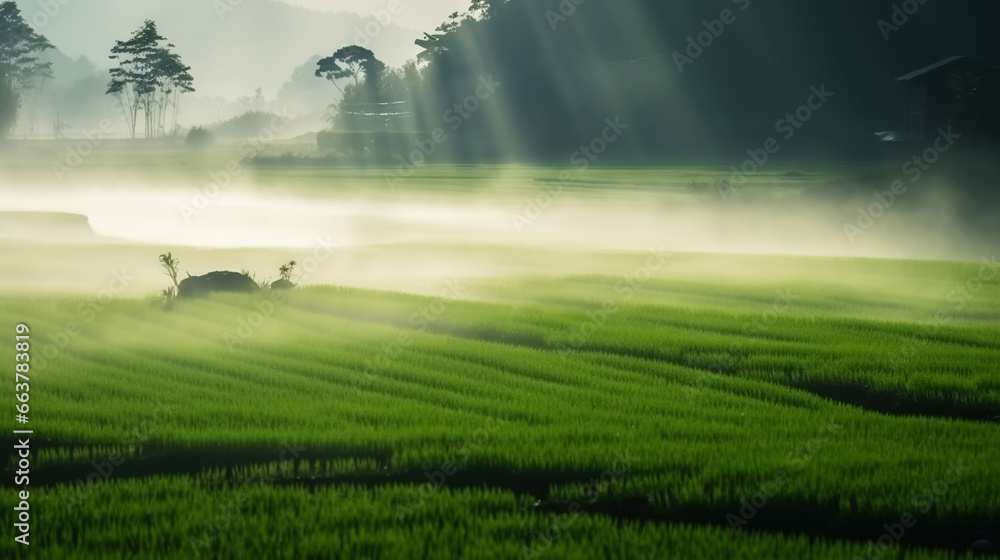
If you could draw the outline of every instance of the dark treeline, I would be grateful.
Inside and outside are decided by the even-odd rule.
[[[462,157],[560,160],[603,131],[605,117],[617,117],[631,126],[608,156],[653,159],[680,157],[732,158],[772,137],[786,139],[775,130],[777,121],[809,100],[814,87],[834,92],[782,148],[789,153],[843,157],[862,155],[875,146],[875,132],[905,127],[905,90],[894,78],[952,55],[967,55],[988,64],[998,64],[994,32],[1000,5],[989,0],[898,2],[862,0],[816,3],[793,0],[586,0],[577,5],[571,0],[513,1],[495,4],[492,15],[464,22],[433,44],[434,56],[415,95],[418,129],[441,128],[464,139],[450,148]],[[486,78],[500,85],[488,99],[457,108]]]

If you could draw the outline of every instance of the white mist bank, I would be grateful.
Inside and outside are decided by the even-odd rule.
[[[246,185],[234,185],[210,198],[190,189],[138,187],[82,187],[37,189],[0,185],[0,211],[83,213],[96,235],[105,239],[168,247],[215,248],[307,248],[328,237],[344,247],[403,244],[475,244],[583,250],[644,250],[654,246],[668,251],[899,258],[976,258],[977,251],[960,232],[944,198],[916,206],[899,204],[881,211],[860,234],[851,228],[860,217],[855,204],[807,201],[741,204],[712,199],[691,199],[622,190],[568,192],[559,196],[520,196],[499,190],[497,195],[463,195],[445,196],[330,193],[261,192]]]

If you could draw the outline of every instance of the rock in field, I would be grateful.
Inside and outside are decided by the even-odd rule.
[[[202,297],[214,292],[237,292],[248,293],[256,291],[258,287],[252,279],[245,274],[228,271],[216,271],[200,276],[192,276],[182,280],[179,284],[178,296],[184,298]]]

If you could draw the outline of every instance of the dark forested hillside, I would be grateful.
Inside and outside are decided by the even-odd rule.
[[[728,157],[775,135],[775,122],[808,101],[812,88],[824,85],[833,94],[796,133],[798,141],[786,143],[787,150],[845,155],[858,151],[880,131],[904,126],[904,92],[893,78],[952,55],[969,55],[989,64],[1000,64],[994,33],[1000,6],[987,0],[906,2],[847,0],[816,5],[792,0],[587,0],[583,2],[514,0],[503,5],[490,19],[467,23],[441,41],[444,51],[431,64],[423,94],[422,125],[431,128],[441,125],[443,113],[473,93],[478,78],[490,76],[501,85],[496,93],[462,123],[461,133],[472,139],[467,145],[513,157],[562,157],[601,131],[603,117],[619,116],[631,126],[623,140],[631,157],[707,156]]]

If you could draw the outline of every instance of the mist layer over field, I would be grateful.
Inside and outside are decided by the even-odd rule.
[[[586,252],[661,250],[679,252],[905,258],[979,259],[992,253],[991,234],[969,226],[945,176],[928,177],[914,184],[891,171],[873,178],[870,170],[850,168],[780,169],[736,187],[723,168],[707,167],[604,169],[573,173],[553,167],[497,166],[427,166],[405,180],[392,182],[394,169],[244,169],[228,174],[225,160],[187,159],[170,153],[139,156],[166,163],[146,169],[95,161],[66,176],[18,172],[12,164],[0,185],[0,252],[10,265],[0,275],[0,286],[87,289],[117,261],[149,279],[137,286],[158,285],[156,255],[171,250],[185,262],[182,271],[197,275],[217,269],[250,270],[266,278],[283,260],[305,258],[324,247],[335,248],[332,265],[313,270],[306,283],[333,283],[420,291],[420,277],[603,272],[587,263]]]

